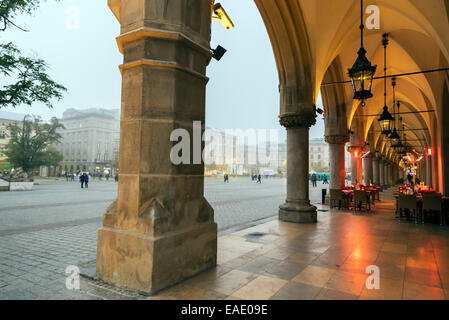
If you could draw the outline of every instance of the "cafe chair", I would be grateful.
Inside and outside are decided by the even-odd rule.
[[[442,198],[441,194],[423,194],[422,197],[422,223],[424,223],[425,222],[426,212],[431,214],[434,212],[438,211],[439,213],[440,221],[440,225],[443,225],[443,211]]]
[[[357,209],[358,206],[361,212],[362,209],[364,205],[366,211],[371,211],[371,200],[369,195],[366,191],[362,190],[356,190],[354,191],[353,202],[353,206],[354,214],[356,213]]]
[[[334,202],[337,201],[338,201],[338,207],[340,210],[342,206],[342,202],[345,207],[346,207],[344,194],[343,193],[341,189],[330,189],[330,204],[331,208],[334,207]]]
[[[410,218],[414,217],[415,219],[415,223],[418,223],[418,219],[417,215],[418,207],[417,202],[416,195],[408,195],[400,194],[398,200],[399,220],[400,221],[401,221],[402,215],[402,210],[409,210],[410,214],[409,213]],[[411,214],[413,209],[413,215]]]

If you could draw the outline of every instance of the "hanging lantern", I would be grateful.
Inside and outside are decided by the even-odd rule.
[[[392,147],[395,148],[396,148],[400,142],[400,137],[397,131],[396,126],[389,137],[390,141],[391,139]]]
[[[384,105],[383,112],[378,120],[380,124],[381,128],[381,133],[387,136],[391,134],[391,127],[393,123],[394,119],[390,113],[389,114],[388,107]]]
[[[354,94],[353,99],[362,101],[361,102],[362,107],[366,105],[365,101],[373,96],[371,90],[372,86],[372,82],[378,65],[372,66],[371,62],[367,59],[366,55],[367,51],[364,49],[363,42],[363,32],[364,28],[363,19],[363,0],[361,0],[361,23],[360,27],[361,31],[361,46],[358,52],[358,56],[355,62],[352,67],[348,71],[352,83]]]
[[[373,78],[377,68],[377,66],[372,66],[368,59],[366,57],[366,51],[362,46],[358,52],[358,57],[354,64],[352,68],[348,70],[351,80],[353,88],[354,94],[353,98],[362,102],[363,107],[366,103],[364,101],[374,96],[371,91]]]

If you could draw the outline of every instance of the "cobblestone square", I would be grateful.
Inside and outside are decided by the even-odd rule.
[[[123,293],[111,293],[105,297],[105,290],[101,290],[101,294],[95,296],[94,284],[83,278],[81,285],[91,289],[74,293],[66,289],[66,267],[70,265],[79,266],[81,273],[95,273],[97,231],[101,225],[102,214],[109,204],[115,199],[117,186],[115,182],[92,182],[87,189],[81,189],[78,183],[62,181],[47,181],[35,186],[35,192],[0,192],[0,299],[74,299],[133,298]],[[279,205],[285,200],[285,179],[264,179],[262,184],[257,184],[249,178],[231,178],[229,183],[225,184],[220,178],[205,178],[205,197],[215,209],[215,220],[218,225],[220,235],[276,218]],[[311,189],[311,198],[313,203],[320,202],[322,185]]]

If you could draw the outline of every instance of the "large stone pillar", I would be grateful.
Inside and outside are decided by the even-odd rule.
[[[373,183],[373,156],[370,154],[364,158],[363,159],[363,184],[367,186]]]
[[[384,187],[386,183],[385,182],[385,163],[384,159],[380,158],[379,161],[379,182],[382,187]]]
[[[373,159],[373,184],[381,186],[380,185],[380,179],[379,162],[379,158],[376,156],[374,156]]]
[[[201,155],[193,154],[193,164],[183,163],[177,166],[170,160],[171,148],[175,143],[170,141],[171,133],[176,129],[189,133],[192,138],[194,151],[202,151],[201,135],[204,129],[205,111],[206,68],[211,58],[209,47],[210,38],[211,6],[210,0],[189,1],[188,10],[183,1],[157,1],[135,0],[131,1],[110,1],[111,8],[121,23],[121,34],[117,41],[124,56],[124,63],[121,67],[122,75],[122,98],[120,132],[120,175],[117,200],[103,214],[103,226],[98,233],[97,264],[97,276],[103,281],[125,288],[149,293],[153,293],[216,265],[217,243],[217,227],[214,221],[213,210],[203,195],[204,183],[204,166],[201,160]],[[201,121],[202,126],[195,128],[191,123],[196,120]]]
[[[388,160],[385,160],[384,163],[384,183],[387,189],[388,187],[389,189],[390,184],[389,177],[389,164]]]
[[[362,153],[364,150],[364,146],[363,146],[352,145],[348,147],[348,152],[352,153],[351,154],[351,183],[354,185],[358,183],[361,184],[363,183],[362,159],[361,157]]]
[[[329,189],[342,189],[345,185],[345,145],[348,140],[348,136],[338,135],[333,135],[331,136],[326,136],[325,140],[329,145],[329,151],[330,173],[330,182]]]
[[[310,205],[309,194],[309,127],[315,123],[315,116],[307,113],[285,113],[280,116],[280,123],[287,129],[287,195],[286,202],[279,207],[279,219],[283,221],[298,223],[313,223],[317,222],[317,207]]]
[[[431,162],[431,157],[426,153],[425,159],[426,161],[426,185],[432,187],[433,187],[432,174]]]

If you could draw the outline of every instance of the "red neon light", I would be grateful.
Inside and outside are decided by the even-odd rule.
[[[358,153],[356,150],[354,153],[354,157],[357,158],[358,158]]]
[[[428,156],[432,156],[432,149],[433,148],[429,147],[427,149],[427,154]]]

